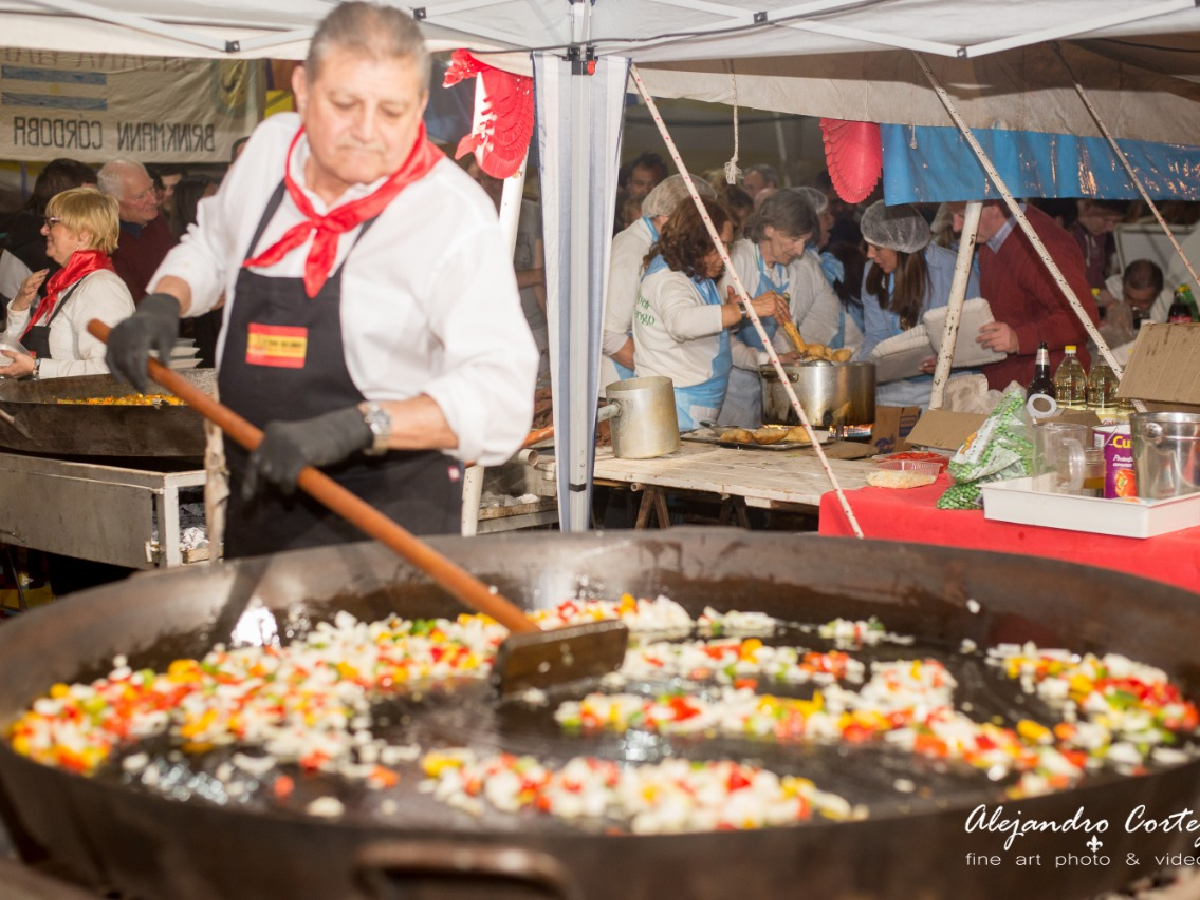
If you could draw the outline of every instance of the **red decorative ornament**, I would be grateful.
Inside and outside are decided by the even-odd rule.
[[[880,127],[878,123],[821,118],[819,123],[823,134],[828,168],[833,186],[838,196],[847,202],[854,203],[862,201],[870,195],[882,174],[882,145]]]
[[[458,143],[456,159],[473,152],[482,170],[493,177],[506,178],[516,173],[525,158],[532,135],[534,116],[533,79],[503,71],[481,61],[462,48],[454,52],[442,85],[447,87],[471,77],[479,77],[483,92],[477,91],[474,130]]]

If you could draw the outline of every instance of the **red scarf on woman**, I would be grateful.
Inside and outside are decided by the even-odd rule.
[[[400,168],[386,179],[382,185],[369,195],[337,207],[325,215],[317,214],[310,201],[292,177],[290,163],[297,144],[304,130],[301,126],[289,148],[285,162],[284,183],[291,199],[306,220],[287,230],[277,242],[258,255],[245,261],[243,268],[272,266],[306,241],[311,232],[316,232],[305,266],[303,279],[308,297],[315,297],[328,278],[336,259],[339,236],[380,213],[407,186],[423,177],[443,158],[443,154],[426,136],[425,126],[422,122],[412,150]]]
[[[51,276],[47,283],[45,296],[39,301],[22,336],[23,338],[44,315],[48,315],[54,308],[60,293],[91,273],[102,270],[114,271],[114,267],[108,254],[98,250],[78,250],[71,255],[66,266]]]

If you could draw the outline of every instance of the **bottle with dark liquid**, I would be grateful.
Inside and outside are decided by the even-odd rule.
[[[1187,283],[1179,286],[1174,293],[1173,303],[1169,309],[1167,319],[1168,323],[1190,323],[1194,321],[1194,301],[1191,290]]]
[[[1056,396],[1055,382],[1050,370],[1048,344],[1040,341],[1035,359],[1035,374],[1028,388],[1028,398],[1034,409],[1044,412],[1050,412],[1051,405],[1048,401],[1053,401]],[[1047,399],[1035,402],[1038,395]]]

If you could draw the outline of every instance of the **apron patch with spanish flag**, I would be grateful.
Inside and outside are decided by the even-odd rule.
[[[308,329],[303,327],[271,326],[251,322],[248,326],[246,352],[246,364],[253,365],[286,368],[304,368],[308,342]]]

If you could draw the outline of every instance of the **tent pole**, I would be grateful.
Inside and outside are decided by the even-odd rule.
[[[1063,64],[1072,80],[1075,90],[1111,147],[1114,153],[1139,191],[1190,274],[1194,283],[1200,286],[1200,279],[1192,265],[1156,205],[1150,197],[1142,181],[1138,176],[1125,154],[1098,113],[1057,43],[1053,47],[1055,53]]]
[[[928,409],[940,409],[943,405],[946,384],[949,378],[964,300],[974,256],[979,220],[982,209],[982,201],[969,201],[965,209],[963,229],[957,256],[955,272],[950,292],[941,348],[938,359]]]
[[[708,214],[687,168],[636,65],[630,65],[630,76],[641,94],[696,207],[731,280],[745,313],[753,324],[776,372],[809,438],[851,527],[857,538],[862,539],[864,535],[832,469],[808,417],[756,312],[716,228]]]
[[[528,159],[528,149],[526,156],[515,173],[504,180],[502,198],[499,212],[501,233],[511,255],[515,252],[521,204]],[[465,467],[462,490],[461,533],[464,537],[477,535],[484,471],[484,466],[478,464]]]
[[[1000,192],[1016,222],[1031,243],[1062,293],[1118,379],[1123,376],[1123,368],[1071,289],[1061,271],[1036,233],[980,144],[964,121],[939,80],[931,70],[922,56],[914,51],[914,56],[950,116],[979,160],[986,173]],[[1134,405],[1144,412],[1141,402],[1135,400]]]

